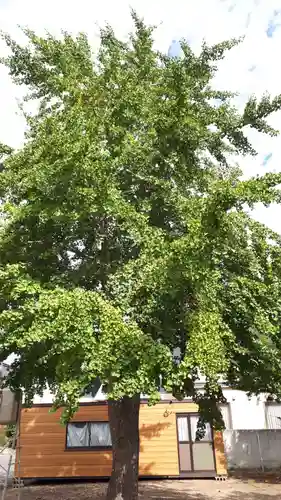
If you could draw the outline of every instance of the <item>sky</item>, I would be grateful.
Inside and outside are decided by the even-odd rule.
[[[45,29],[58,36],[62,29],[75,33],[82,31],[86,32],[95,47],[98,43],[98,29],[106,22],[110,23],[119,37],[125,39],[131,29],[130,7],[134,8],[139,15],[143,16],[146,22],[157,26],[155,34],[155,47],[167,53],[173,40],[184,38],[189,42],[193,50],[198,54],[203,38],[209,45],[234,37],[245,36],[244,41],[237,47],[232,50],[221,64],[213,83],[215,87],[238,92],[235,104],[242,110],[248,97],[253,93],[260,97],[266,91],[273,95],[281,92],[281,86],[279,57],[281,49],[281,0],[129,0],[101,0],[78,0],[0,0],[0,29],[9,33],[18,40],[23,39],[18,26],[27,26],[42,35]],[[18,101],[22,95],[22,90],[13,86],[5,68],[0,68],[0,141],[18,148],[22,143],[25,124],[18,110]],[[254,158],[240,158],[239,163],[246,177],[273,171],[281,171],[281,137],[272,138],[249,131],[249,137],[259,154]],[[281,207],[273,206],[267,209],[257,206],[254,217],[281,233]],[[281,130],[281,112],[277,112],[270,119],[270,124]],[[0,55],[6,52],[4,46],[0,44]]]

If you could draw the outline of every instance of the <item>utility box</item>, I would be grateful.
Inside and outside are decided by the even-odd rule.
[[[17,420],[18,413],[19,399],[18,395],[12,392],[9,388],[0,389],[0,425],[16,424]]]

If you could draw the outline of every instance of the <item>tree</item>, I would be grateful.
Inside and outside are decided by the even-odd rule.
[[[11,53],[4,61],[14,82],[29,89],[28,98],[38,103],[36,113],[26,114],[27,128],[24,146],[18,152],[1,147],[3,168],[1,174],[2,222],[0,243],[1,331],[1,360],[12,352],[18,355],[6,381],[13,389],[23,388],[29,401],[48,384],[55,395],[54,408],[64,406],[63,420],[69,419],[78,408],[80,396],[98,376],[109,398],[109,415],[113,448],[113,467],[107,499],[137,499],[139,441],[138,426],[140,393],[148,394],[151,404],[158,398],[159,381],[179,399],[187,395],[199,404],[201,418],[197,436],[202,436],[206,420],[216,427],[223,425],[217,405],[223,398],[219,383],[220,376],[233,386],[252,392],[281,395],[280,361],[280,291],[281,237],[252,219],[246,210],[257,202],[268,204],[279,199],[280,173],[242,180],[239,168],[231,163],[230,155],[256,154],[244,133],[247,126],[272,135],[278,133],[267,124],[266,118],[281,107],[281,98],[264,95],[260,102],[251,96],[242,114],[235,109],[230,92],[211,89],[211,82],[218,61],[240,41],[234,40],[209,47],[204,43],[199,57],[182,41],[183,58],[173,59],[153,50],[153,30],[132,12],[135,28],[128,43],[118,40],[109,26],[101,30],[101,43],[98,53],[94,55],[84,33],[74,37],[64,32],[59,40],[48,34],[42,38],[26,28],[28,46],[21,47],[7,35],[3,35]],[[201,373],[206,379],[204,395],[196,391],[195,383]],[[174,348],[180,348],[179,360],[173,356]]]

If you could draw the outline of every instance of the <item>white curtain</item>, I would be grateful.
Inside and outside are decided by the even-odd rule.
[[[91,422],[90,425],[90,446],[93,447],[103,447],[111,446],[112,444],[109,424],[107,422],[103,423],[97,423]]]
[[[88,424],[86,423],[69,423],[67,429],[67,447],[85,447],[89,446],[89,431]]]
[[[190,416],[191,430],[191,435],[192,441],[196,441],[196,437],[197,425],[199,418],[200,417],[192,415]],[[206,423],[206,430],[204,438],[203,438],[199,441],[212,441],[212,437],[211,428],[209,423]]]
[[[188,441],[189,441],[189,437],[188,426],[187,417],[185,416],[181,417],[178,417],[177,419],[178,433],[178,438],[179,442]]]
[[[272,429],[281,429],[281,405],[279,404],[267,404],[266,407],[266,412],[267,428]]]

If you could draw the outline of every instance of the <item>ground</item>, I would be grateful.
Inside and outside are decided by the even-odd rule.
[[[281,484],[276,484],[245,480],[229,479],[223,482],[218,482],[214,480],[194,480],[170,481],[172,480],[158,481],[140,482],[140,500],[207,500],[211,499],[232,500],[276,500],[281,498]],[[79,483],[69,484],[25,486],[21,493],[21,500],[103,500],[107,485],[106,483]],[[7,500],[18,500],[18,491],[15,489],[10,489],[7,493]]]

